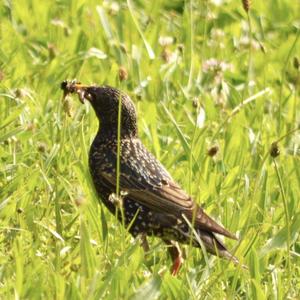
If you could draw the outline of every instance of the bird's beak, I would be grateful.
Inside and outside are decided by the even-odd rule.
[[[78,94],[80,102],[83,103],[85,102],[85,99],[90,100],[91,100],[92,97],[91,96],[88,92],[89,85],[84,85],[75,81],[64,81],[61,85],[61,89],[63,89],[64,93],[64,97],[65,97],[69,94],[75,93]]]
[[[83,102],[84,104],[86,98],[90,98],[87,94],[87,90],[88,86],[80,84],[76,84],[74,88],[76,93],[78,94],[79,99],[83,105]]]

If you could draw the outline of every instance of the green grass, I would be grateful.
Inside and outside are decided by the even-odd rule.
[[[299,131],[295,130],[279,141],[280,155],[274,159],[269,155],[270,145],[300,125],[300,71],[299,67],[300,53],[300,7],[298,1],[254,1],[250,11],[251,35],[247,16],[240,1],[199,1],[119,1],[119,10],[109,1],[29,1],[6,1],[0,5],[0,278],[0,299],[276,299],[297,299],[300,294],[300,184]],[[171,262],[162,241],[150,238],[151,252],[145,257],[138,240],[133,240],[99,202],[91,183],[87,164],[88,150],[98,126],[94,113],[88,104],[82,105],[75,98],[62,102],[61,81],[74,78],[84,83],[102,83],[118,86],[130,94],[138,109],[140,136],[150,151],[158,157],[174,177],[209,214],[241,237],[239,242],[225,240],[227,244],[250,270],[245,270],[212,256],[204,257],[201,251],[185,246],[187,258],[178,277],[172,277],[168,271]],[[120,65],[128,69],[128,79],[120,84],[118,74]],[[174,43],[164,48],[158,41],[163,36],[174,36]],[[213,158],[207,155],[208,148],[218,144],[219,152]],[[213,68],[207,61],[212,58],[224,63]],[[72,109],[72,117],[67,116]]]

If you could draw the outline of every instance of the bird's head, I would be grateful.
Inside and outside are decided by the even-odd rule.
[[[97,86],[93,85],[91,86],[83,85],[74,81],[64,81],[61,85],[65,96],[70,93],[77,93],[81,102],[88,100],[91,104],[100,122],[100,126],[101,132],[111,135],[117,136],[118,120],[119,101],[121,101],[121,138],[132,137],[137,136],[137,119],[135,106],[129,96],[117,89],[109,86]]]

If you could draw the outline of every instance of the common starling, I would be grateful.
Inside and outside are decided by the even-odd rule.
[[[89,152],[89,168],[97,193],[109,211],[118,217],[134,237],[141,235],[145,250],[149,247],[145,236],[153,236],[160,237],[168,246],[168,250],[173,262],[171,273],[176,275],[183,261],[180,249],[177,242],[185,244],[192,243],[193,246],[200,248],[202,243],[208,252],[229,259],[236,263],[238,262],[237,258],[230,253],[222,242],[217,238],[216,233],[236,240],[234,235],[211,219],[175,181],[163,166],[145,147],[139,138],[138,134],[136,108],[129,96],[115,88],[107,86],[86,86],[74,81],[64,81],[61,86],[65,96],[69,93],[77,93],[82,103],[86,98],[91,104],[99,120],[100,126]],[[121,100],[120,143],[119,165],[120,165],[119,179],[120,193],[116,195],[117,179],[118,116],[119,102]]]

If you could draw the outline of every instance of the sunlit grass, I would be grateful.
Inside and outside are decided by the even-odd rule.
[[[299,123],[300,47],[299,42],[300,4],[289,1],[255,1],[249,12],[253,36],[249,32],[249,21],[240,1],[192,1],[104,1],[32,1],[3,1],[0,13],[0,299],[35,299],[232,299],[298,299],[300,287],[300,245],[299,241],[300,219],[300,196]],[[75,78],[84,83],[104,83],[119,87],[131,96],[138,110],[140,135],[147,148],[158,157],[174,177],[210,215],[240,237],[238,242],[225,240],[229,247],[249,270],[208,255],[208,261],[200,250],[185,246],[186,261],[177,278],[168,273],[171,263],[164,244],[158,239],[150,239],[151,249],[146,258],[138,240],[133,240],[99,202],[93,187],[88,170],[88,150],[99,125],[89,104],[81,105],[74,96],[63,103],[60,82]],[[270,149],[273,141],[279,141],[280,156],[271,157]],[[120,84],[119,67],[127,69],[128,79]],[[207,152],[214,146],[219,151],[211,157]]]

